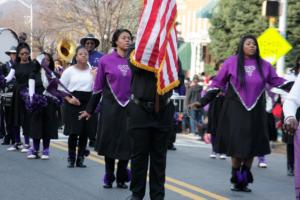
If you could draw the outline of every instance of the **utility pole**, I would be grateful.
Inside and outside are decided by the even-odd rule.
[[[286,27],[287,27],[286,23],[287,19],[287,10],[288,0],[281,0],[281,5],[280,3],[281,9],[281,14],[279,18],[279,30],[281,34],[285,39],[286,37]],[[277,62],[277,67],[276,65],[277,71],[277,72],[279,75],[283,75],[285,71],[285,58],[283,55]]]

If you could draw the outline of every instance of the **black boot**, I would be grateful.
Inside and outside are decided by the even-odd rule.
[[[243,177],[243,181],[241,189],[241,191],[246,192],[252,192],[252,190],[248,188],[248,184],[251,183],[253,183],[254,179],[253,180],[253,176],[250,170],[251,169],[243,165],[241,169],[241,170]]]
[[[88,166],[84,165],[84,156],[78,156],[76,162],[76,167],[82,168],[86,168]]]
[[[3,139],[3,142],[0,144],[5,145],[9,145],[11,140],[10,141],[10,137],[7,135],[5,135]]]
[[[118,182],[117,184],[117,188],[123,189],[127,189],[128,188],[127,184],[124,183],[126,182]]]
[[[95,146],[95,140],[90,140],[89,143],[89,147],[94,148]]]
[[[288,166],[287,171],[287,175],[290,176],[294,176],[294,167]]]
[[[243,191],[244,184],[244,180],[242,172],[243,171],[239,168],[232,168],[232,175],[230,180],[232,184],[231,189],[233,191],[240,192],[238,191]]]
[[[131,195],[129,198],[129,200],[143,200],[143,198],[141,198],[135,195]]]
[[[113,183],[115,180],[115,176],[114,174],[108,175],[110,174],[105,173],[103,180],[103,188],[108,189],[112,188]]]
[[[66,167],[70,168],[74,168],[75,166],[75,157],[68,157],[68,166]]]

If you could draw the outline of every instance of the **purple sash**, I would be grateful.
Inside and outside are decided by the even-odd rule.
[[[53,73],[47,66],[43,65],[41,65],[46,72],[46,76],[48,80],[49,84],[49,85],[46,89],[50,94],[58,98],[63,98],[67,96],[72,96],[70,91],[62,84],[58,78],[55,78],[50,75]],[[66,92],[60,91],[57,89],[58,87],[59,84]]]

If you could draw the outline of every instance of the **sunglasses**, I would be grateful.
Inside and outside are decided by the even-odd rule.
[[[29,55],[29,52],[24,52],[19,54],[22,56],[25,55]]]

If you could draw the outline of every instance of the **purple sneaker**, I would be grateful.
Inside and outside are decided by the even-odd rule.
[[[50,154],[49,149],[44,149],[41,157],[42,160],[48,160],[49,158],[49,152]]]
[[[260,156],[262,157],[258,157],[258,167],[261,168],[267,168],[267,164],[266,161],[265,156]]]
[[[30,159],[38,159],[39,158],[38,154],[38,150],[37,152],[34,148],[30,148],[27,153],[27,158]]]

